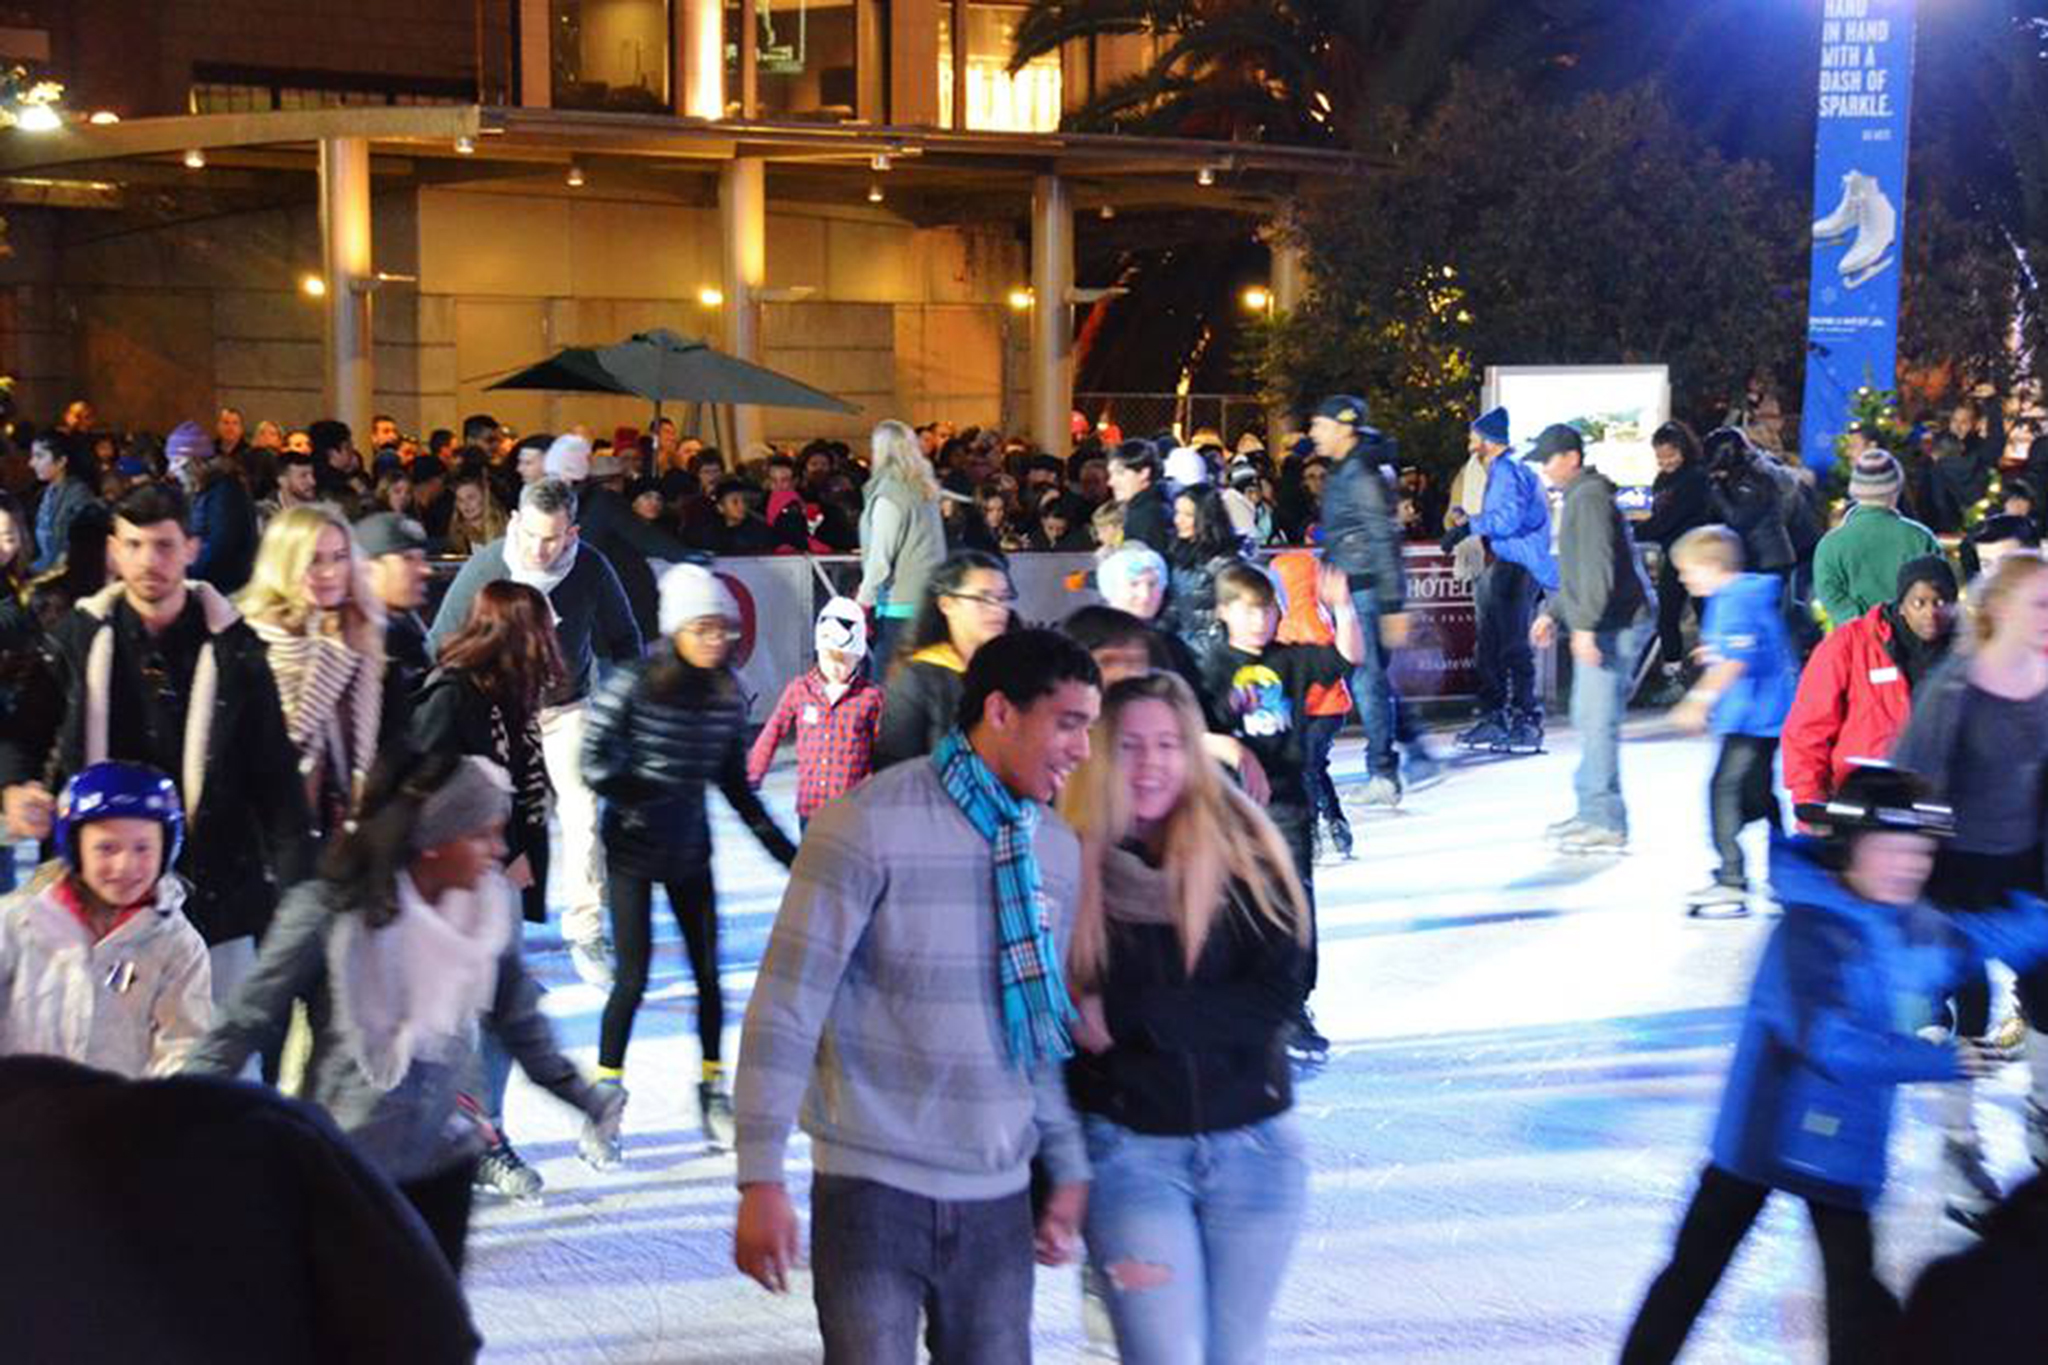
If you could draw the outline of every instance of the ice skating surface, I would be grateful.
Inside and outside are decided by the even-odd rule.
[[[1708,877],[1703,801],[1712,741],[1674,737],[1649,721],[1632,727],[1621,765],[1634,828],[1626,857],[1561,857],[1544,847],[1541,827],[1569,814],[1573,739],[1558,733],[1542,757],[1467,760],[1393,813],[1353,811],[1359,856],[1318,870],[1322,978],[1313,1005],[1334,1055],[1296,1096],[1314,1166],[1305,1226],[1274,1318],[1273,1362],[1593,1362],[1612,1358],[1644,1286],[1660,1265],[1700,1164],[1747,983],[1772,919],[1706,923],[1685,919],[1680,898]],[[508,1128],[549,1184],[539,1208],[480,1199],[466,1282],[490,1361],[776,1364],[820,1358],[807,1277],[776,1299],[732,1270],[733,1161],[705,1154],[696,1125],[694,1003],[673,925],[666,926],[628,1062],[624,1168],[597,1175],[573,1158],[575,1116],[514,1073]],[[1781,1196],[1770,1203],[1693,1336],[1688,1362],[1807,1362],[1823,1358],[1818,1260],[1802,1207]],[[1940,1218],[1930,1091],[1907,1091],[1894,1147],[1892,1188],[1878,1220],[1880,1274],[1897,1289],[1927,1260],[1966,1241]],[[730,1057],[736,1055],[740,1014],[780,896],[781,872],[715,802]],[[592,1066],[602,993],[575,980],[564,955],[536,931],[531,962],[550,988],[546,1005],[573,1056]],[[1075,1271],[1040,1271],[1035,1321],[1038,1360],[1087,1360]],[[2018,1118],[2023,1066],[1990,1085],[1986,1145],[2009,1186],[2025,1163]],[[786,766],[771,777],[767,795],[789,829],[793,777]],[[1339,746],[1334,771],[1356,793],[1361,753],[1353,740]],[[800,1210],[808,1174],[792,1175]]]

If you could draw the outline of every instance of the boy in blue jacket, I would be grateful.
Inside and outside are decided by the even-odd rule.
[[[1874,1276],[1870,1212],[1882,1192],[1894,1095],[1901,1084],[1989,1075],[2010,1055],[1964,1038],[1951,1044],[1923,1041],[1913,1030],[1945,983],[1961,979],[1987,955],[2019,964],[2048,955],[2048,909],[2035,901],[2004,915],[1944,917],[1921,898],[1938,839],[1952,833],[1952,814],[1928,800],[1925,782],[1902,771],[1872,764],[1852,772],[1835,798],[1804,819],[1828,826],[1828,838],[1775,841],[1771,873],[1786,914],[1766,946],[1752,990],[1712,1143],[1712,1155],[1680,1228],[1671,1260],[1651,1286],[1622,1351],[1623,1365],[1673,1361],[1738,1246],[1774,1189],[1806,1200],[1824,1268],[1829,1360],[1838,1364],[1879,1360],[1898,1302]]]
[[[1706,671],[1671,714],[1678,727],[1697,732],[1711,727],[1722,741],[1709,788],[1710,829],[1719,864],[1712,882],[1686,896],[1689,914],[1737,917],[1748,914],[1749,886],[1739,836],[1750,823],[1761,820],[1777,831],[1781,814],[1775,789],[1774,769],[1781,730],[1797,690],[1800,665],[1781,612],[1782,581],[1774,575],[1745,572],[1741,538],[1726,526],[1708,525],[1689,532],[1673,544],[1670,557],[1688,595],[1706,601],[1700,650]]]

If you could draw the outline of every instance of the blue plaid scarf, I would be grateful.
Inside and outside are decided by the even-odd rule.
[[[1049,908],[1042,893],[1034,840],[1039,817],[1037,803],[1013,795],[973,750],[962,731],[956,728],[938,745],[932,760],[944,787],[968,821],[992,845],[999,945],[999,976],[1003,1029],[1012,1065],[1025,1068],[1071,1056],[1073,1049],[1066,1022],[1075,1015],[1062,979]]]

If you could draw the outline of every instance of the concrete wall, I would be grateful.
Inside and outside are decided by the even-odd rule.
[[[649,409],[635,401],[483,390],[498,373],[562,346],[600,344],[657,326],[720,341],[721,311],[701,304],[698,291],[721,280],[717,214],[711,209],[529,187],[430,189],[419,197],[423,328],[450,304],[456,383],[439,394],[422,378],[420,403],[452,413],[486,410],[524,430],[555,429],[579,420],[602,432],[617,424],[645,425]],[[999,419],[1003,402],[1000,351],[1007,291],[1025,272],[1023,249],[1013,234],[998,230],[918,229],[877,209],[778,203],[771,198],[768,221],[768,288],[810,287],[817,292],[807,300],[763,305],[763,363],[862,406],[854,416],[769,409],[765,426],[772,440],[862,435],[884,415],[987,423]]]
[[[376,196],[373,229],[378,269],[420,276],[419,286],[388,285],[375,296],[376,407],[421,434],[484,410],[524,431],[646,423],[649,410],[636,400],[485,390],[488,383],[563,346],[601,344],[658,326],[719,342],[723,320],[697,294],[720,279],[717,212],[706,208],[521,186],[430,189]],[[232,403],[249,417],[299,426],[322,415],[322,303],[299,291],[300,276],[320,268],[317,216],[311,204],[163,226],[116,215],[25,213],[15,216],[16,257],[0,264],[0,363],[19,374],[22,412],[45,419],[75,392],[92,398],[108,424],[159,430]],[[1003,418],[1006,339],[1013,412],[1023,412],[1026,334],[1003,300],[1028,269],[1016,234],[999,229],[920,229],[870,207],[771,204],[768,223],[768,287],[810,286],[812,298],[763,305],[763,363],[861,405],[857,415],[768,410],[766,432],[774,440],[862,436],[883,416],[986,424]]]

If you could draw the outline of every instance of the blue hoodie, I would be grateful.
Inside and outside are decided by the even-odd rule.
[[[1482,510],[1470,520],[1471,533],[1484,537],[1495,556],[1526,568],[1548,592],[1558,590],[1560,579],[1551,546],[1549,502],[1541,480],[1526,463],[1507,451],[1488,465]]]
[[[1923,903],[1904,909],[1862,900],[1817,862],[1813,840],[1774,840],[1770,879],[1786,911],[1765,949],[1752,990],[1712,1142],[1713,1164],[1738,1177],[1833,1205],[1868,1211],[1882,1194],[1894,1097],[1899,1084],[1957,1078],[1956,1050],[1914,1036],[1931,1018],[1931,1003],[1993,956],[2019,969],[2048,954],[2048,908],[2031,898],[2011,913],[1950,918]]]

